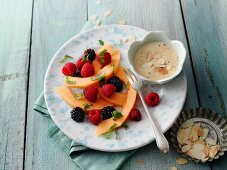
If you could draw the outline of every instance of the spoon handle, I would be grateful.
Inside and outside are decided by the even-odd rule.
[[[162,132],[160,128],[157,124],[154,119],[150,114],[144,99],[140,90],[138,90],[138,93],[143,105],[149,119],[153,128],[156,140],[157,147],[162,151],[165,153],[167,153],[169,150],[169,144],[167,140]]]

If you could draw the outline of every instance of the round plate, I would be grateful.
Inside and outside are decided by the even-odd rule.
[[[90,148],[103,151],[116,152],[130,150],[141,147],[153,141],[154,139],[154,134],[151,125],[141,104],[139,98],[137,98],[136,107],[142,112],[142,120],[138,122],[128,121],[129,129],[120,128],[117,132],[117,138],[108,140],[103,136],[96,136],[95,129],[96,127],[85,120],[83,123],[75,123],[70,117],[71,108],[55,93],[55,87],[64,85],[64,77],[61,72],[62,64],[59,62],[66,54],[74,57],[73,61],[75,61],[82,56],[83,52],[86,48],[92,48],[96,49],[100,47],[98,40],[102,40],[106,43],[112,44],[114,48],[119,48],[121,52],[121,65],[128,67],[130,67],[127,57],[127,53],[130,43],[123,43],[126,38],[134,35],[137,40],[142,40],[147,33],[147,31],[137,27],[121,25],[109,25],[95,28],[82,32],[71,39],[62,46],[57,52],[50,63],[45,76],[44,89],[45,98],[48,110],[52,118],[59,128],[69,137],[79,143]],[[143,93],[145,94],[150,91],[155,91],[160,95],[161,99],[160,104],[155,107],[150,107],[150,112],[153,116],[160,126],[163,132],[168,130],[178,116],[182,108],[185,101],[187,88],[187,83],[185,75],[183,73],[168,84],[153,86],[148,86],[143,89]]]

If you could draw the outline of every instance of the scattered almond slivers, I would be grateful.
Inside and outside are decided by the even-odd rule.
[[[181,164],[179,165],[183,165],[189,162],[188,161],[188,160],[184,158],[178,158],[177,160],[176,158],[176,163]]]
[[[180,147],[182,152],[191,157],[202,161],[203,162],[207,161],[210,158],[214,158],[215,156],[221,148],[220,147],[216,142],[215,140],[209,137],[207,137],[209,133],[209,129],[201,127],[201,123],[195,123],[189,120],[182,124],[177,133],[177,139],[179,147]],[[178,158],[177,160],[177,164],[179,162]],[[180,162],[183,162],[180,158]]]

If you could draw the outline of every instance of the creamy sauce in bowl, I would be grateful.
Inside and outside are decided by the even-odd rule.
[[[176,52],[171,46],[166,43],[162,42],[152,42],[150,43],[145,44],[141,47],[140,47],[136,53],[134,60],[134,66],[136,71],[142,76],[149,79],[154,80],[159,80],[167,78],[175,73],[177,69],[179,62],[178,56]]]

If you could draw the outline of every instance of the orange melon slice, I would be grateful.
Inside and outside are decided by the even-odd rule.
[[[94,67],[95,73],[96,75],[99,71],[100,69],[101,71],[102,66],[100,62],[99,61],[95,59],[92,63],[93,67]]]
[[[68,87],[77,88],[84,88],[95,85],[97,86],[99,82],[99,79],[96,78],[100,75],[104,75],[106,79],[109,79],[115,72],[116,74],[120,61],[120,51],[117,49],[113,49],[111,45],[105,45],[101,48],[103,49],[107,49],[109,53],[110,52],[112,57],[111,62],[111,63],[107,65],[97,72],[94,76],[85,78],[75,77],[67,76],[66,79],[66,84],[64,84]]]
[[[103,94],[101,90],[101,88],[99,88],[99,93],[100,97],[104,99],[106,101],[114,105],[121,106],[125,104],[127,97],[127,93],[120,93],[116,92],[111,95],[111,97],[107,97],[104,95]]]
[[[122,113],[123,117],[116,119],[115,121],[112,119],[103,120],[97,127],[96,129],[96,133],[97,135],[101,135],[107,132],[114,123],[118,124],[117,125],[116,128],[121,126],[122,124],[127,118],[129,114],[135,103],[136,99],[137,93],[132,87],[129,83],[128,85],[128,89],[127,98],[125,103],[122,108]],[[125,75],[123,68],[119,66],[117,74],[125,84],[128,82],[127,77]]]
[[[101,98],[98,98],[95,102],[95,103],[90,102],[84,98],[78,99],[75,98],[71,89],[65,86],[60,86],[62,87],[56,87],[56,91],[60,96],[69,106],[73,108],[78,107],[84,108],[84,104],[91,104],[89,108],[85,109],[88,111],[94,109],[101,109],[106,106],[111,106],[112,104],[107,102]]]

